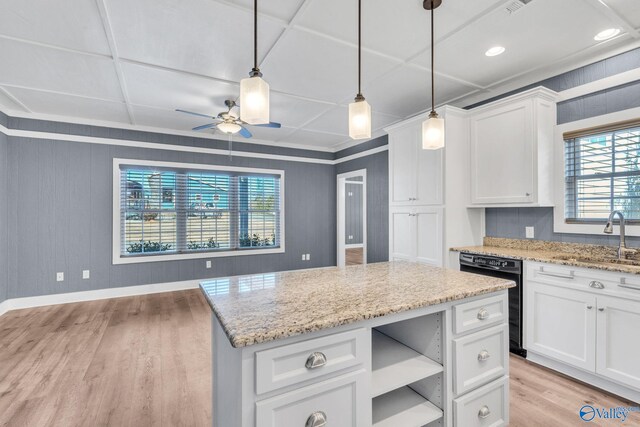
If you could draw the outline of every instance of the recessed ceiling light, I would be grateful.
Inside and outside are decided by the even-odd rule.
[[[620,33],[620,29],[616,28],[612,28],[601,31],[594,38],[594,40],[599,41],[601,41],[609,39],[613,37],[614,37]]]
[[[499,55],[505,52],[505,48],[501,46],[494,46],[486,51],[485,54],[487,56],[491,57]]]

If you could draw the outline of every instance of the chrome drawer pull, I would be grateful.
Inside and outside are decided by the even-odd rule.
[[[485,405],[480,409],[478,413],[478,417],[481,419],[483,419],[487,418],[490,414],[491,413],[488,407]]]
[[[326,426],[326,420],[327,418],[325,413],[321,411],[318,411],[313,413],[308,417],[306,422],[305,427],[322,427]]]
[[[319,352],[314,352],[308,357],[306,361],[305,366],[307,369],[314,369],[319,368],[327,364],[327,359],[325,355],[323,353]]]
[[[488,360],[490,357],[490,355],[488,351],[486,350],[482,350],[478,355],[478,361],[480,361],[480,362]]]
[[[598,311],[603,312],[605,309],[606,308],[598,308]]]
[[[628,284],[618,284],[619,287],[631,289],[635,290],[640,291],[640,286]]]
[[[592,305],[588,305],[586,308],[590,310],[594,307]]]
[[[603,289],[605,288],[604,284],[598,281],[592,281],[589,283],[589,287],[596,289]]]
[[[541,270],[537,272],[539,273],[538,274],[543,276],[547,276],[565,279],[573,279],[575,278],[572,271],[569,275],[560,274],[558,273],[554,273],[546,272]]]
[[[489,311],[483,308],[478,312],[477,317],[480,320],[486,320],[489,316]]]

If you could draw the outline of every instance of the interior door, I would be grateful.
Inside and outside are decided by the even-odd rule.
[[[640,390],[640,338],[640,302],[600,296],[597,299],[597,331],[598,341],[596,361],[597,360],[596,372],[602,375]]]
[[[527,294],[526,329],[527,350],[565,362],[573,366],[595,372],[596,304],[596,297],[590,294],[528,281],[525,286]]]

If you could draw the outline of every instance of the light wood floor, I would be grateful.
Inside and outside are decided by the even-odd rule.
[[[347,265],[358,265],[363,264],[363,248],[350,248],[345,250],[346,254],[345,261]]]
[[[199,290],[177,292],[62,305],[14,311],[0,317],[0,426],[209,426],[211,417],[210,310]],[[511,362],[511,426],[523,427],[584,425],[577,415],[582,404],[591,403],[606,407],[630,404],[513,356]],[[640,414],[636,413],[623,424],[618,421],[607,424],[588,423],[603,426],[640,426]]]

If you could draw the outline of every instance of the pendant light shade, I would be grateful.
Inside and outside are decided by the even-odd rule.
[[[349,136],[354,140],[371,138],[371,107],[366,101],[361,92],[361,0],[358,0],[358,92],[353,103],[349,104]]]
[[[255,125],[258,124],[267,124],[270,122],[269,109],[269,86],[262,78],[262,74],[258,68],[257,53],[257,0],[254,0],[254,66],[250,73],[250,77],[241,80],[240,85],[240,118],[247,123]]]
[[[445,130],[444,119],[440,118],[435,110],[435,80],[434,59],[435,55],[434,44],[434,10],[441,4],[442,0],[424,0],[423,6],[426,10],[430,10],[431,18],[431,100],[432,106],[431,111],[427,120],[422,123],[422,149],[434,150],[445,147]]]

